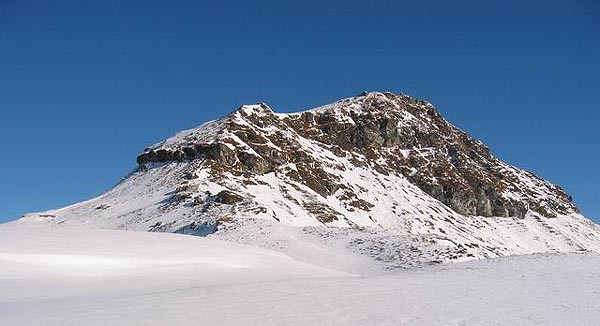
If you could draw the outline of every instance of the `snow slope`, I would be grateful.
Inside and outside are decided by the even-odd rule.
[[[98,198],[60,209],[30,215],[16,222],[25,225],[42,223],[57,227],[85,229],[112,229],[185,233],[202,235],[261,246],[289,253],[289,246],[302,246],[298,238],[320,236],[325,241],[363,253],[379,261],[386,261],[389,266],[408,267],[422,263],[455,261],[547,252],[576,252],[585,251],[600,252],[600,226],[577,213],[548,218],[531,211],[524,218],[467,216],[456,213],[426,194],[401,176],[392,175],[382,176],[373,170],[351,167],[340,173],[342,180],[350,180],[356,188],[369,189],[360,195],[376,204],[368,214],[372,220],[359,211],[345,212],[343,219],[323,225],[300,206],[306,203],[318,204],[323,203],[342,211],[342,203],[333,196],[323,197],[305,188],[295,188],[283,182],[273,173],[252,177],[260,183],[248,185],[232,176],[224,181],[229,188],[211,181],[202,169],[197,174],[195,196],[201,196],[209,203],[196,206],[190,204],[188,200],[177,201],[177,192],[183,175],[196,169],[194,163],[167,163],[145,171],[138,171]],[[225,189],[234,189],[252,196],[246,206],[238,207],[214,202],[210,197]]]
[[[352,274],[300,262],[278,252],[212,239],[173,234],[124,231],[57,229],[10,223],[0,226],[0,325],[320,325],[599,325],[600,318],[600,256],[588,254],[538,255],[476,261],[402,271]],[[346,266],[336,265],[340,271]]]

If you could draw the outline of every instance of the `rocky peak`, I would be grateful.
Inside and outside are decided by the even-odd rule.
[[[241,105],[238,109],[228,116],[230,119],[237,116],[245,117],[254,116],[261,117],[273,114],[272,109],[266,104],[261,102],[261,103],[250,105]]]
[[[403,94],[371,92],[306,111],[288,114],[274,113],[266,104],[244,105],[223,119],[206,123],[146,149],[137,159],[141,169],[146,169],[159,162],[201,161],[210,168],[212,181],[220,182],[228,175],[240,178],[239,182],[255,182],[256,176],[273,173],[276,177],[292,185],[304,186],[323,198],[334,197],[350,206],[354,205],[367,216],[372,203],[358,197],[353,180],[344,180],[337,171],[368,169],[383,177],[392,175],[404,178],[461,215],[502,216],[523,217],[529,209],[548,217],[577,212],[577,208],[562,189],[532,174],[508,165],[493,156],[485,145],[446,121],[432,104]],[[332,207],[320,206],[314,210],[327,212],[324,221],[345,217],[344,213]]]

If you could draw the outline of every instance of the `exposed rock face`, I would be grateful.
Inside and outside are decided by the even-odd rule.
[[[226,190],[221,190],[215,197],[215,202],[231,205],[242,201],[243,197],[233,192]]]
[[[212,176],[216,181],[224,171],[247,177],[275,172],[308,187],[325,198],[335,194],[342,200],[346,199],[365,212],[372,203],[358,199],[351,189],[336,174],[326,171],[332,168],[344,168],[321,160],[308,151],[304,142],[308,140],[339,157],[348,158],[355,166],[371,168],[384,175],[402,175],[425,192],[462,215],[499,216],[523,217],[529,209],[547,217],[578,212],[577,208],[563,190],[529,173],[507,165],[492,155],[486,146],[446,121],[432,104],[406,96],[389,93],[368,93],[359,97],[342,100],[327,106],[295,114],[276,114],[265,104],[244,106],[222,120],[210,122],[198,128],[184,132],[164,142],[149,148],[136,159],[141,167],[160,162],[201,160],[212,169]],[[329,214],[325,220],[332,220],[336,214]]]

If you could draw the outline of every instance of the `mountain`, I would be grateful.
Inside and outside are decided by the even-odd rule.
[[[600,227],[580,214],[572,199],[559,187],[531,173],[504,163],[494,156],[485,145],[446,121],[432,104],[401,94],[371,92],[302,112],[286,114],[274,112],[267,104],[245,105],[222,119],[207,122],[147,148],[137,157],[138,169],[104,194],[94,199],[57,210],[27,215],[20,223],[43,222],[58,226],[173,232],[208,236],[277,249],[293,255],[295,247],[310,245],[339,247],[371,257],[389,267],[403,267],[417,264],[543,252],[600,251]]]

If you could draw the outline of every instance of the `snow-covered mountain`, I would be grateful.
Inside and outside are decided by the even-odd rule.
[[[560,188],[528,172],[506,164],[493,156],[485,145],[446,121],[430,103],[401,94],[372,92],[302,112],[288,114],[276,113],[265,104],[245,105],[224,118],[208,122],[145,149],[137,159],[139,168],[106,193],[94,199],[56,210],[28,215],[18,223],[46,222],[58,226],[174,232],[201,235],[278,249],[292,255],[299,245],[339,246],[374,258],[388,266],[406,266],[424,262],[438,262],[541,252],[600,251],[600,227],[580,214],[569,196]]]

